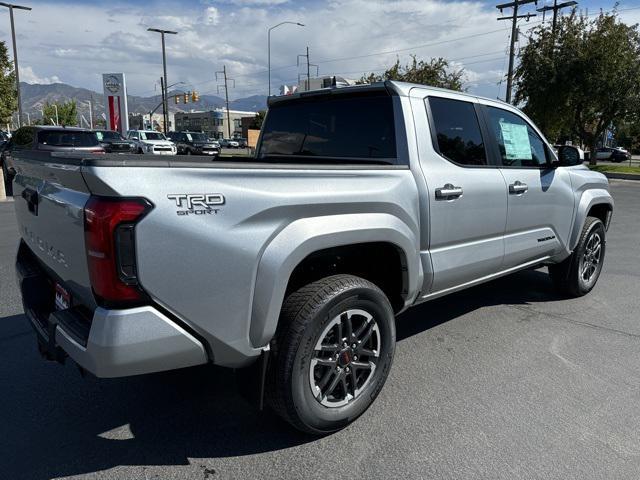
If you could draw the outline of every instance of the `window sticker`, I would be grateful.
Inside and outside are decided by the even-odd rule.
[[[192,134],[187,133],[186,136],[188,140],[188,141],[192,142],[193,140],[192,136],[190,135]]]
[[[526,125],[513,124],[500,120],[500,127],[505,149],[506,160],[532,160],[532,152],[529,140],[528,130]]]

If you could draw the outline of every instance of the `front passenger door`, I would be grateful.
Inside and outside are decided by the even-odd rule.
[[[563,168],[552,168],[554,158],[547,144],[527,120],[515,112],[491,106],[485,106],[484,109],[489,129],[497,147],[495,153],[507,186],[508,207],[505,234],[505,247],[504,268],[515,267],[560,253],[568,241],[574,210],[574,197],[568,172]]]

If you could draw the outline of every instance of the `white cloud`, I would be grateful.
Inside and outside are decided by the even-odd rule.
[[[19,66],[20,77],[20,81],[32,84],[43,84],[62,83],[59,77],[55,75],[48,77],[41,77],[36,74],[31,66]]]
[[[173,29],[180,33],[166,37],[169,83],[183,81],[202,93],[217,93],[215,73],[226,66],[230,77],[235,78],[235,88],[229,90],[232,98],[267,92],[267,28],[285,20],[305,23],[305,28],[287,24],[272,31],[271,44],[272,85],[274,93],[281,83],[294,83],[307,68],[296,68],[297,58],[309,45],[311,62],[317,64],[321,75],[338,74],[356,79],[367,72],[384,70],[398,59],[405,64],[412,53],[423,59],[441,56],[466,69],[469,91],[491,97],[497,96],[499,78],[503,75],[509,32],[508,22],[497,22],[495,8],[479,0],[400,0],[396,1],[344,0],[305,2],[278,0],[244,0],[204,1],[177,8],[175,2],[160,0],[151,7],[116,0],[107,7],[91,2],[73,4],[73,8],[61,8],[58,0],[43,0],[19,25],[21,62],[35,68],[39,75],[25,71],[24,79],[51,81],[61,76],[70,84],[101,90],[101,72],[125,71],[130,93],[148,95],[158,93],[154,86],[162,72],[159,34],[145,31],[148,26]]]

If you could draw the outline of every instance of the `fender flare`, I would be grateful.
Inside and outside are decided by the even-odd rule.
[[[581,232],[589,212],[592,207],[596,205],[607,205],[612,212],[614,205],[614,201],[608,190],[604,189],[588,189],[582,194],[577,207],[575,220],[571,231],[568,246],[570,251],[573,251],[576,247],[580,237]]]
[[[275,333],[286,289],[291,275],[297,265],[313,252],[328,248],[360,243],[379,242],[392,243],[402,251],[406,258],[408,283],[405,303],[413,302],[422,283],[422,270],[419,258],[419,235],[398,218],[389,214],[381,213],[369,213],[367,214],[345,214],[303,218],[290,223],[273,238],[265,248],[258,264],[252,306],[250,328],[250,343],[257,348],[266,345]]]

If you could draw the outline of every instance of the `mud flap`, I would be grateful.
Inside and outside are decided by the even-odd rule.
[[[247,401],[253,405],[261,412],[264,408],[264,403],[266,376],[270,353],[269,347],[266,347],[262,352],[258,360],[248,367],[236,370],[236,380],[238,383],[238,389],[241,394]]]

